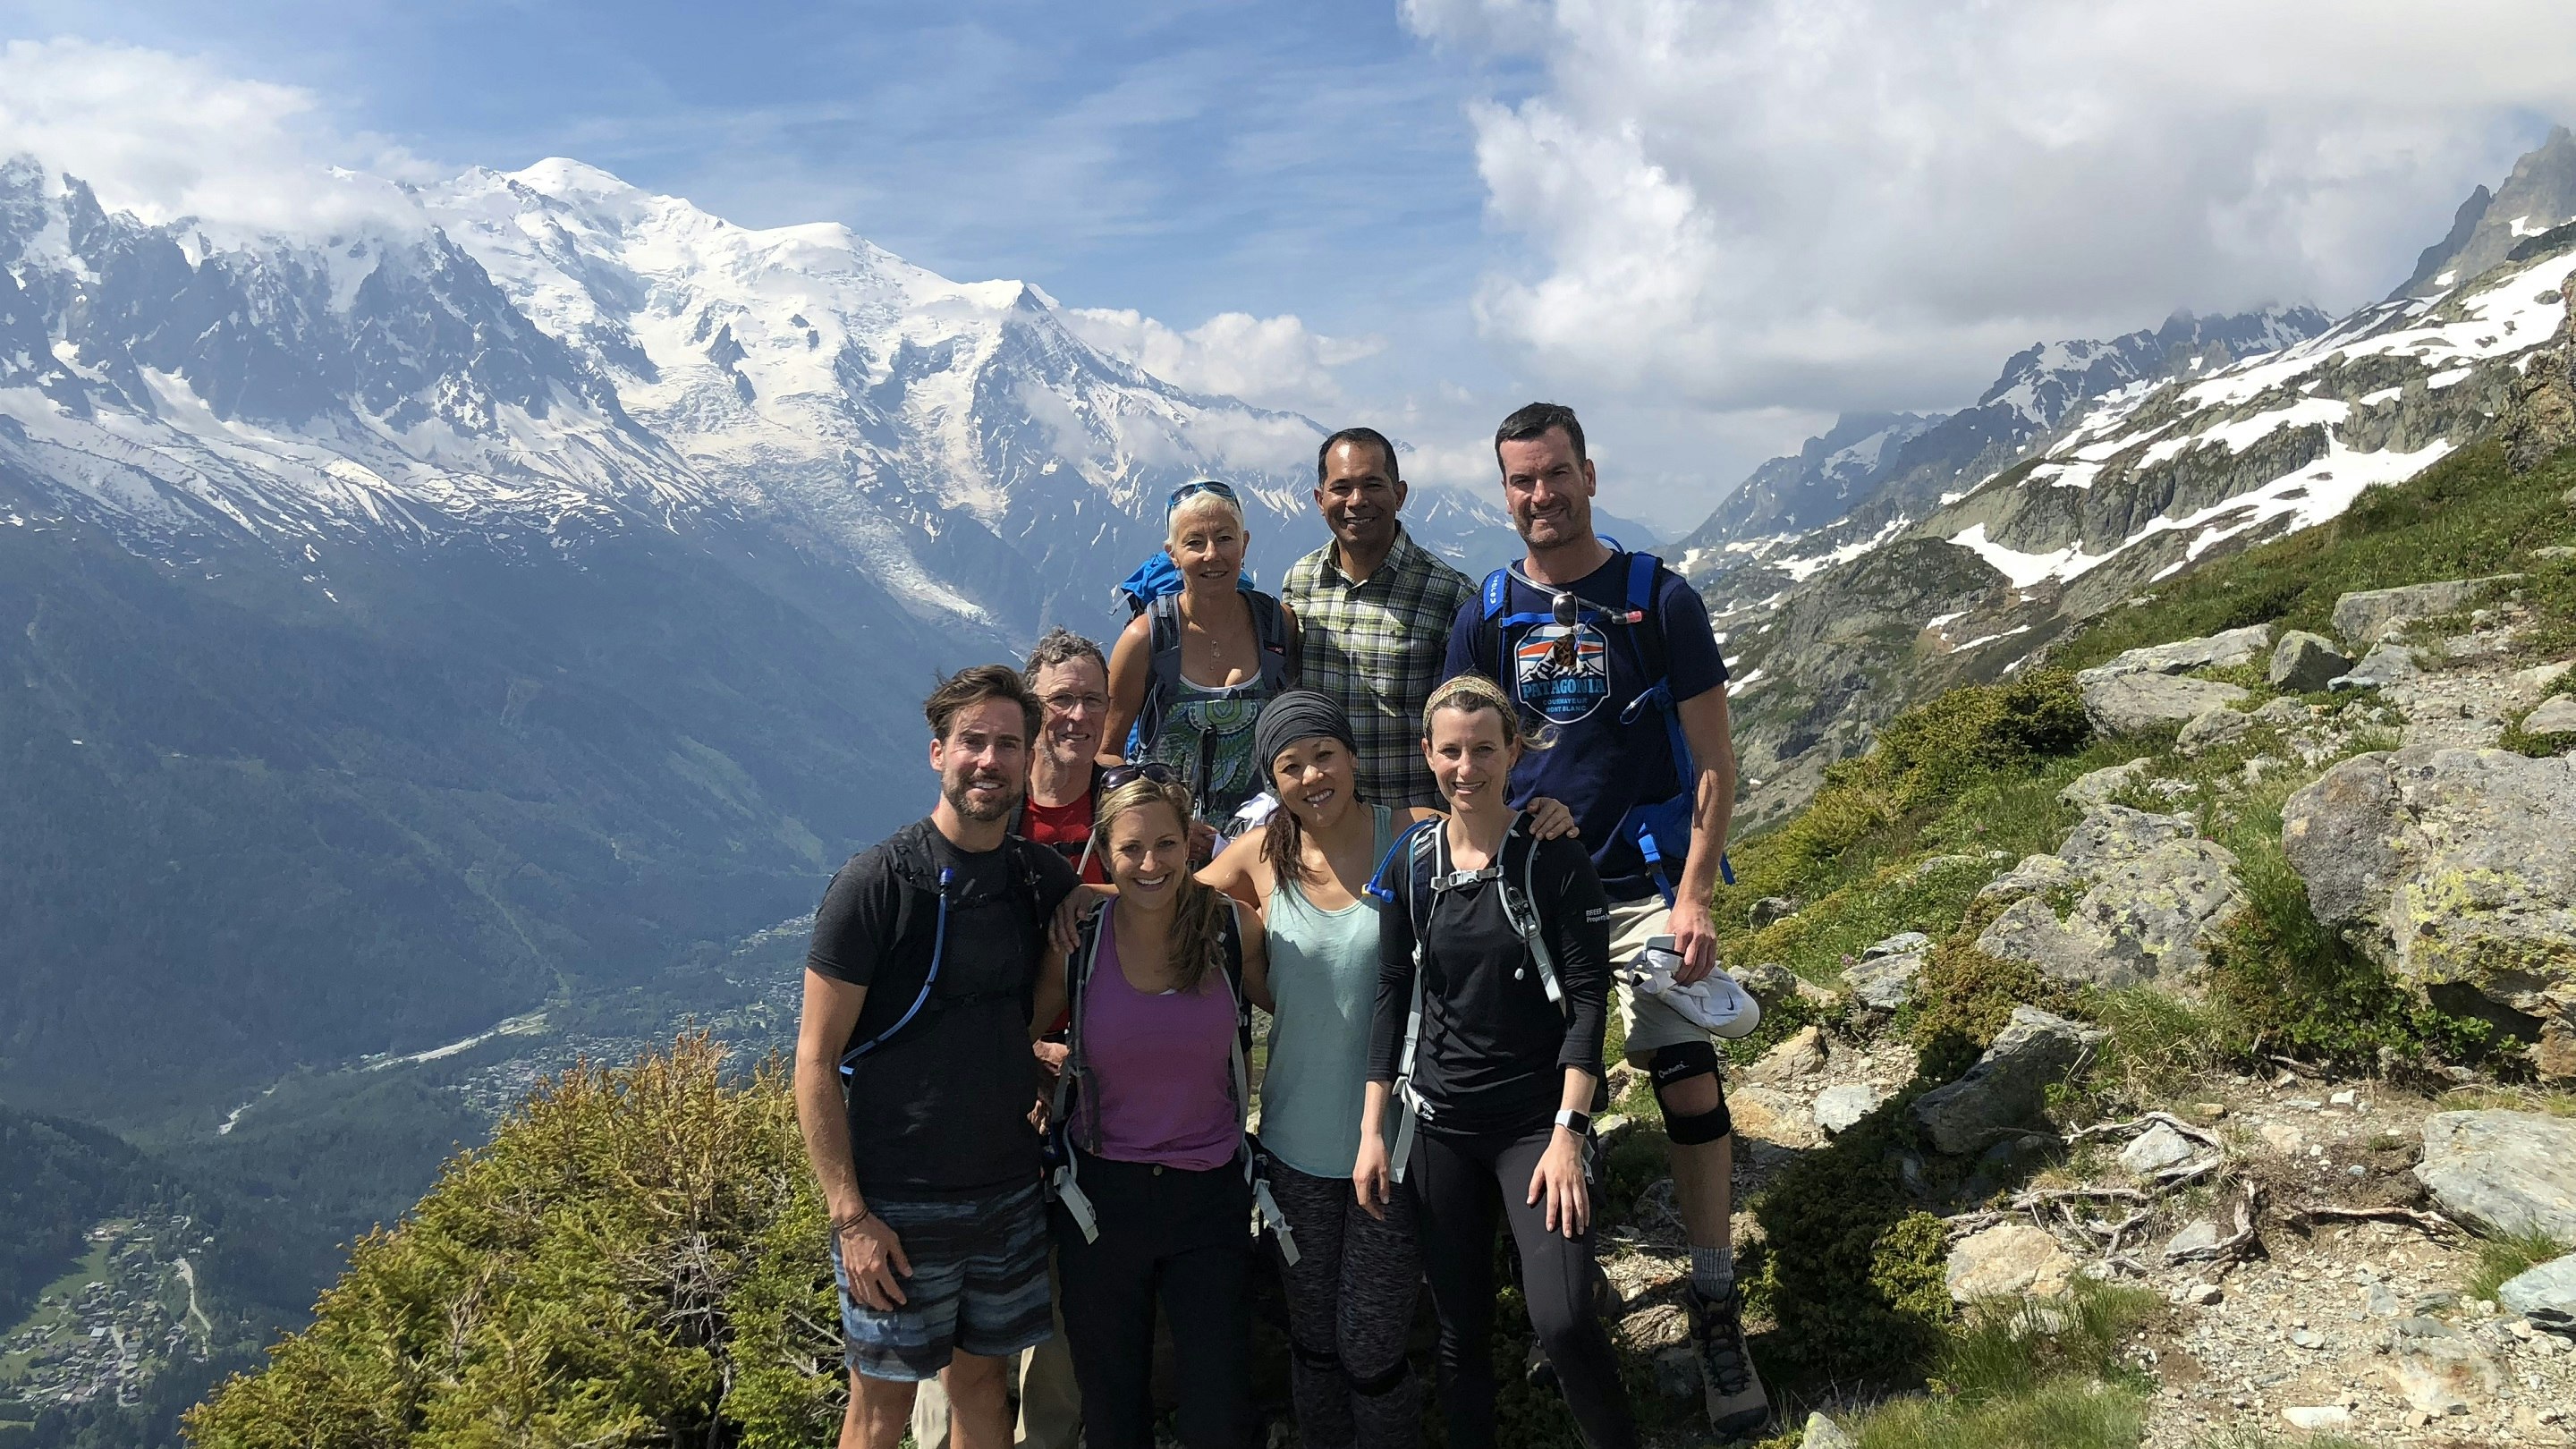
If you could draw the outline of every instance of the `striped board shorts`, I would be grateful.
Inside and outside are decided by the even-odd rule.
[[[977,1198],[927,1203],[873,1198],[868,1207],[897,1233],[913,1273],[899,1281],[908,1301],[887,1312],[868,1308],[852,1299],[837,1237],[830,1242],[849,1368],[871,1379],[917,1382],[934,1378],[957,1351],[984,1357],[1004,1357],[1044,1342],[1054,1333],[1047,1251],[1050,1241],[1040,1186],[1033,1183]]]

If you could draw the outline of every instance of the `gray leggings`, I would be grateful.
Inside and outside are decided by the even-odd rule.
[[[1410,1200],[1399,1192],[1382,1222],[1358,1207],[1351,1179],[1313,1177],[1273,1161],[1268,1168],[1270,1186],[1292,1230],[1301,1257],[1294,1266],[1281,1262],[1291,1335],[1293,1399],[1301,1440],[1306,1449],[1412,1449],[1421,1439],[1417,1383],[1404,1353],[1422,1277]]]

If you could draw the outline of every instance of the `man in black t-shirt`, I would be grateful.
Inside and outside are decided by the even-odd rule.
[[[845,864],[820,904],[808,959],[794,1079],[800,1128],[832,1222],[831,1247],[852,1381],[842,1449],[893,1449],[905,1433],[918,1383],[936,1376],[951,1400],[953,1449],[1009,1449],[1006,1373],[1009,1357],[1050,1337],[1052,1321],[1038,1136],[1028,1120],[1038,1085],[1026,1030],[1051,917],[1077,881],[1057,854],[1007,835],[1008,821],[1024,790],[1041,706],[1009,666],[987,664],[946,679],[925,704],[942,796],[931,814]]]

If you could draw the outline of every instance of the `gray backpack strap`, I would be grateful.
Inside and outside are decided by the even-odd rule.
[[[1082,1045],[1083,1003],[1087,985],[1096,962],[1102,934],[1109,929],[1109,908],[1104,905],[1091,919],[1079,948],[1067,957],[1068,1052],[1050,1103],[1049,1130],[1062,1139],[1061,1162],[1052,1170],[1047,1185],[1049,1195],[1064,1207],[1088,1242],[1096,1242],[1099,1230],[1096,1211],[1079,1184],[1073,1128],[1068,1113],[1093,1095],[1079,1090],[1089,1073]]]
[[[1572,1010],[1564,995],[1535,897],[1534,876],[1538,842],[1524,833],[1527,816],[1515,821],[1511,835],[1506,838],[1504,849],[1507,854],[1516,840],[1522,847],[1521,867],[1516,884],[1508,870],[1498,879],[1503,907],[1509,921],[1529,951],[1549,1001],[1570,1019]]]
[[[1271,595],[1254,590],[1245,592],[1256,636],[1260,680],[1265,695],[1274,695],[1287,687],[1290,664],[1285,613],[1279,600]]]
[[[1138,748],[1130,754],[1140,759],[1156,742],[1167,707],[1178,696],[1181,676],[1181,631],[1177,594],[1167,594],[1152,600],[1145,612],[1149,629],[1149,678],[1135,728]]]
[[[1391,1153],[1390,1177],[1397,1183],[1403,1182],[1411,1146],[1420,1121],[1430,1114],[1430,1107],[1413,1085],[1424,1015],[1425,986],[1423,977],[1429,909],[1424,899],[1431,880],[1446,862],[1445,827],[1435,819],[1414,830],[1410,838],[1406,882],[1408,915],[1415,929],[1414,974],[1403,1044],[1393,1091],[1399,1111]],[[1432,867],[1432,876],[1425,876],[1425,864]]]

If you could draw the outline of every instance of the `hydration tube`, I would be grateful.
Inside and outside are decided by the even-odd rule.
[[[928,1000],[938,979],[944,954],[944,938],[949,909],[949,890],[954,874],[953,868],[942,866],[938,878],[938,907],[932,956],[928,974],[919,993],[900,1019],[880,1033],[846,1052],[841,1059],[840,1071],[845,1077],[852,1074],[854,1062],[892,1037],[917,1016]]]

